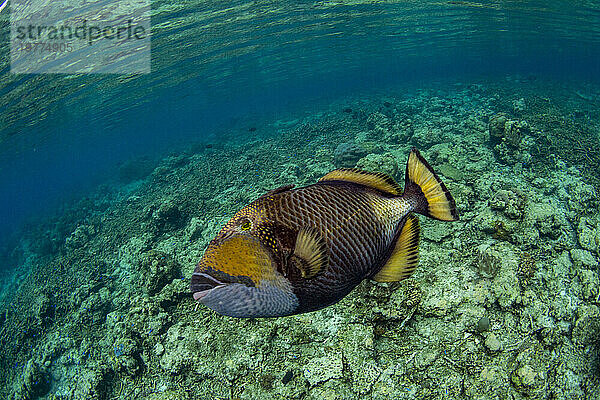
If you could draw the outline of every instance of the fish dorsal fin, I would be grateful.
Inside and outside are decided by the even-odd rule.
[[[260,196],[261,198],[280,193],[290,190],[294,188],[294,186],[293,184],[289,184],[289,185],[280,186],[280,187],[273,189]]]
[[[418,248],[420,232],[418,217],[414,215],[409,215],[396,242],[395,247],[389,259],[379,272],[372,279],[379,282],[391,282],[400,281],[409,277],[415,269],[418,263]]]
[[[322,235],[317,229],[309,227],[303,227],[299,232],[297,236],[294,250],[291,256],[290,260],[301,273],[302,278],[309,279],[326,270],[329,262],[328,252],[325,240]]]
[[[333,181],[341,181],[350,182],[366,186],[394,195],[400,195],[402,190],[395,180],[388,175],[383,173],[369,172],[353,168],[342,168],[330,172],[321,178],[318,182]]]

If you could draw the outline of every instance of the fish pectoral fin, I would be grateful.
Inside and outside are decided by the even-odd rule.
[[[290,258],[290,262],[300,271],[302,278],[309,279],[326,270],[329,262],[328,252],[326,242],[322,234],[317,229],[310,227],[304,227],[299,231],[297,236],[294,250]]]
[[[388,174],[364,171],[359,169],[351,168],[344,168],[331,171],[320,179],[319,182],[332,181],[342,181],[349,182],[373,188],[392,195],[399,195],[403,192],[398,184]]]
[[[420,234],[419,221],[415,215],[409,215],[396,242],[395,247],[390,257],[387,262],[382,268],[372,279],[379,282],[391,282],[400,281],[409,277],[414,271],[418,263],[418,247]]]

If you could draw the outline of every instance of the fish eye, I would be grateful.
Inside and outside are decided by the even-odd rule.
[[[252,224],[250,220],[246,218],[245,218],[240,221],[239,229],[243,231],[250,230],[252,226]]]

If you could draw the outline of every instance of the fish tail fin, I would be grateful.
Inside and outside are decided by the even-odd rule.
[[[414,146],[410,153],[406,168],[405,185],[403,197],[415,202],[413,211],[432,218],[445,221],[455,221],[459,219],[454,200],[445,185]]]

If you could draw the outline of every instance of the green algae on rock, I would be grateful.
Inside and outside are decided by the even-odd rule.
[[[233,136],[207,151],[163,159],[147,177],[130,186],[106,185],[88,199],[73,203],[60,214],[43,222],[11,251],[25,274],[15,277],[3,297],[0,324],[2,398],[81,399],[135,398],[153,400],[204,398],[281,399],[505,398],[526,399],[600,398],[598,331],[598,183],[587,171],[587,153],[570,154],[573,148],[565,135],[548,144],[544,138],[576,125],[569,119],[574,111],[540,99],[573,95],[561,88],[536,84],[459,84],[452,87],[436,86],[339,100],[331,114],[303,117],[286,132],[258,141]],[[423,221],[422,267],[410,279],[399,284],[364,283],[336,306],[313,313],[268,321],[260,319],[241,321],[216,315],[202,308],[195,310],[182,277],[189,276],[209,239],[237,208],[271,187],[312,182],[336,166],[333,152],[339,143],[364,143],[364,136],[381,143],[359,157],[377,168],[388,169],[387,159],[404,166],[409,146],[428,143],[424,153],[435,167],[449,164],[460,171],[439,171],[451,180],[462,220],[443,232]],[[501,112],[518,121],[527,121],[537,148],[520,141],[532,161],[521,168],[512,148],[504,160],[487,141],[487,117]],[[490,321],[489,329],[480,334],[476,324],[485,315]],[[494,221],[502,221],[508,235],[493,230]],[[269,130],[269,124],[252,123],[260,132]],[[298,139],[308,131],[312,141]],[[339,112],[349,106],[353,113]]]

